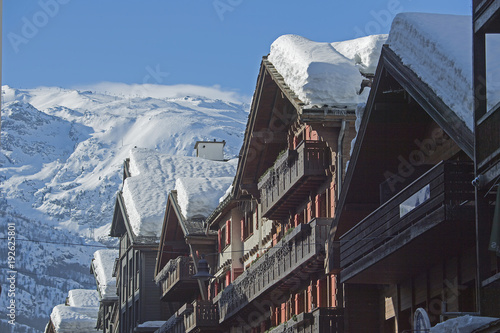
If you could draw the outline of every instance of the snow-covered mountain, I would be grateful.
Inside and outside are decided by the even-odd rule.
[[[130,149],[135,147],[152,149],[159,152],[177,155],[194,156],[194,143],[199,140],[226,140],[225,152],[227,158],[237,156],[243,137],[248,105],[203,97],[162,98],[144,97],[145,89],[141,97],[112,93],[98,93],[91,91],[66,90],[61,88],[17,89],[4,86],[2,90],[1,148],[0,153],[0,217],[2,221],[0,235],[5,245],[0,248],[3,260],[0,284],[7,286],[7,230],[6,223],[14,223],[16,231],[16,325],[14,331],[6,321],[7,303],[5,288],[0,301],[0,332],[38,332],[44,329],[53,306],[62,303],[69,289],[94,288],[95,283],[88,271],[93,252],[106,246],[115,246],[117,241],[108,237],[116,191],[120,189],[123,162],[128,156]]]

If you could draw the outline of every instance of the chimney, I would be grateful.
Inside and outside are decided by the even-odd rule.
[[[219,142],[215,139],[212,141],[197,141],[195,145],[194,149],[196,149],[196,156],[207,159],[217,161],[224,161],[224,147],[226,142],[224,140]]]

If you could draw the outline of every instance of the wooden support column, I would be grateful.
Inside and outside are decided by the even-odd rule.
[[[300,218],[299,214],[295,214],[294,217],[294,227],[297,227],[298,226],[300,222]]]
[[[317,194],[315,197],[315,202],[314,217],[321,217],[321,204],[322,196],[321,194]]]
[[[296,293],[294,297],[294,314],[296,314],[296,315],[301,313],[301,301],[302,301],[300,293]]]
[[[306,223],[309,223],[312,219],[314,216],[314,211],[313,213],[314,208],[312,200],[307,203],[306,214]]]
[[[328,200],[328,206],[329,212],[327,212],[328,216],[329,217],[333,217],[335,216],[336,198],[336,189],[335,182],[333,181],[330,183],[328,195],[329,193]]]
[[[313,283],[313,281],[311,281],[311,282],[307,289],[307,312],[311,312],[313,309],[313,305],[316,306],[315,301],[315,291],[316,287]]]
[[[277,307],[273,306],[271,308],[271,326],[273,327],[278,326],[279,322],[278,321],[278,311]]]

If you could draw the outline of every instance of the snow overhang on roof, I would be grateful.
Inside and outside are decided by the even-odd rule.
[[[162,154],[146,149],[132,149],[130,159],[130,170],[131,176],[125,180],[122,195],[130,228],[134,235],[143,239],[153,239],[159,241],[168,195],[175,187],[176,179],[181,178],[205,177],[211,179],[221,177],[233,177],[236,169],[236,159],[227,162],[202,159],[194,157]]]
[[[98,290],[100,295],[101,301],[112,301],[118,299],[116,292],[116,277],[113,277],[113,269],[115,260],[119,255],[119,251],[111,249],[105,249],[103,250],[99,250],[94,253],[94,257],[92,261],[92,269],[94,273],[96,279]]]
[[[373,76],[380,53],[381,48],[387,37],[386,35],[376,35],[348,41],[329,43],[318,43],[297,35],[285,35],[278,38],[271,46],[271,51],[267,59],[271,62],[275,69],[280,75],[286,85],[300,102],[300,108],[304,110],[321,109],[325,111],[329,110],[333,113],[338,112],[342,113],[346,110],[354,110],[356,105],[366,101],[369,89],[362,89],[363,81]]]
[[[474,101],[472,83],[472,20],[470,16],[466,16],[420,13],[401,13],[396,16],[392,24],[390,34],[387,42],[391,50],[400,57],[404,65],[410,68],[423,82],[427,84],[444,103],[472,130],[473,126],[473,111]],[[488,104],[490,108],[500,101],[500,81],[486,78],[488,82],[487,90]],[[492,78],[500,76],[500,62],[496,56],[489,56],[487,60],[488,75]],[[495,55],[500,53],[500,40],[498,36],[490,35],[487,40],[488,54]]]

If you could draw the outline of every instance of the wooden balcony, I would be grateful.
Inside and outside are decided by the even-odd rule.
[[[195,301],[191,303],[184,304],[174,315],[170,317],[160,329],[159,332],[172,333],[207,332],[220,332],[218,317],[218,310],[216,305],[209,301]]]
[[[259,182],[258,187],[261,199],[263,216],[275,220],[283,219],[287,217],[290,210],[306,200],[312,191],[327,178],[327,170],[330,165],[330,153],[323,141],[303,141],[298,145],[296,150],[288,150],[277,159],[271,169],[267,171]]]
[[[170,260],[160,272],[161,278],[159,282],[161,286],[161,297],[163,301],[183,301],[193,297],[198,291],[199,293],[197,280],[192,278],[195,273],[195,267],[192,258],[183,256]]]
[[[344,332],[344,308],[316,308],[311,312],[301,313],[284,323],[270,330],[269,333],[283,333],[281,332],[300,333],[308,332],[315,333],[322,333],[326,332],[335,333],[340,333]]]
[[[394,283],[415,273],[420,272],[444,258],[451,255],[461,247],[474,246],[474,188],[471,184],[473,177],[473,163],[453,162],[441,162],[420,177],[370,214],[340,238],[340,256],[341,282],[382,284],[387,283]]]
[[[185,325],[186,333],[193,332],[201,332],[218,331],[217,328],[219,325],[218,307],[210,301],[196,301],[192,303],[193,307],[193,311],[185,314],[184,321]]]
[[[283,237],[281,241],[262,256],[227,287],[213,299],[218,303],[221,323],[245,308],[245,312],[252,307],[252,302],[258,300],[259,302],[267,300],[273,302],[290,293],[290,288],[296,288],[302,284],[309,282],[311,274],[324,270],[325,246],[332,220],[328,218],[317,218],[306,224],[301,224]]]

